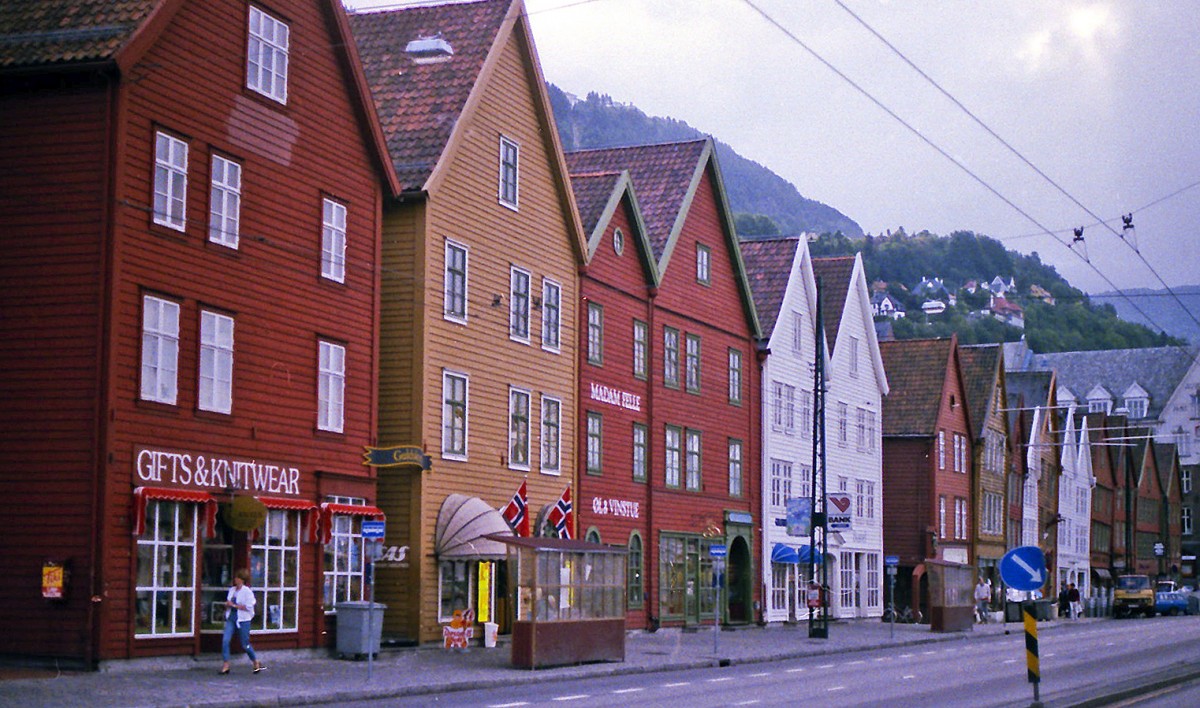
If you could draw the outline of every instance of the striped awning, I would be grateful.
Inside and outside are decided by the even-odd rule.
[[[218,503],[209,493],[201,491],[171,488],[151,487],[142,486],[134,489],[134,512],[132,530],[133,536],[140,536],[145,532],[147,507],[150,500],[187,502],[204,505],[203,513],[205,539],[215,536],[215,525]]]

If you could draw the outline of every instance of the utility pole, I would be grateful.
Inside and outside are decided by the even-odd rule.
[[[825,336],[822,309],[822,279],[817,277],[815,307],[815,340],[812,475],[812,521],[810,533],[809,558],[810,579],[816,580],[817,565],[819,565],[821,578],[818,587],[819,607],[809,607],[809,638],[828,638],[829,601],[828,582],[827,515],[826,501],[827,497],[825,463],[825,372],[824,368],[825,348]],[[817,482],[818,473],[820,477],[819,493]],[[820,541],[820,549],[818,553],[818,536]]]

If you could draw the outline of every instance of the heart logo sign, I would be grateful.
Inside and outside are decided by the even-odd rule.
[[[849,509],[851,502],[849,495],[828,495],[828,501],[841,512],[845,512]]]

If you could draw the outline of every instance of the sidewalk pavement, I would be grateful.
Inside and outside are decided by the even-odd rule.
[[[959,641],[1024,631],[1021,623],[976,624],[970,632],[932,633],[928,625],[895,624],[893,638],[890,624],[873,619],[832,622],[826,639],[809,639],[807,623],[722,630],[716,638],[710,625],[695,632],[664,628],[656,632],[632,631],[627,634],[625,661],[532,670],[513,669],[506,637],[497,648],[474,647],[464,652],[428,647],[383,650],[374,661],[369,682],[367,662],[343,660],[312,651],[259,652],[267,670],[254,676],[248,658],[237,656],[230,675],[219,675],[220,655],[111,662],[98,672],[58,672],[0,668],[0,705],[50,706],[86,704],[91,708],[107,706],[177,706],[210,707],[307,705],[434,694],[496,686],[762,662],[936,642]],[[1061,625],[1102,621],[1097,619],[1039,621],[1039,631]]]

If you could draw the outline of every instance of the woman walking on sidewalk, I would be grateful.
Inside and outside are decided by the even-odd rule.
[[[233,586],[229,588],[226,603],[227,610],[222,642],[223,664],[219,674],[225,675],[230,672],[230,646],[232,637],[235,631],[239,634],[241,645],[253,663],[253,673],[257,674],[265,668],[259,660],[250,642],[250,626],[253,619],[256,600],[253,592],[248,586],[250,579],[250,570],[242,568],[235,573]]]

